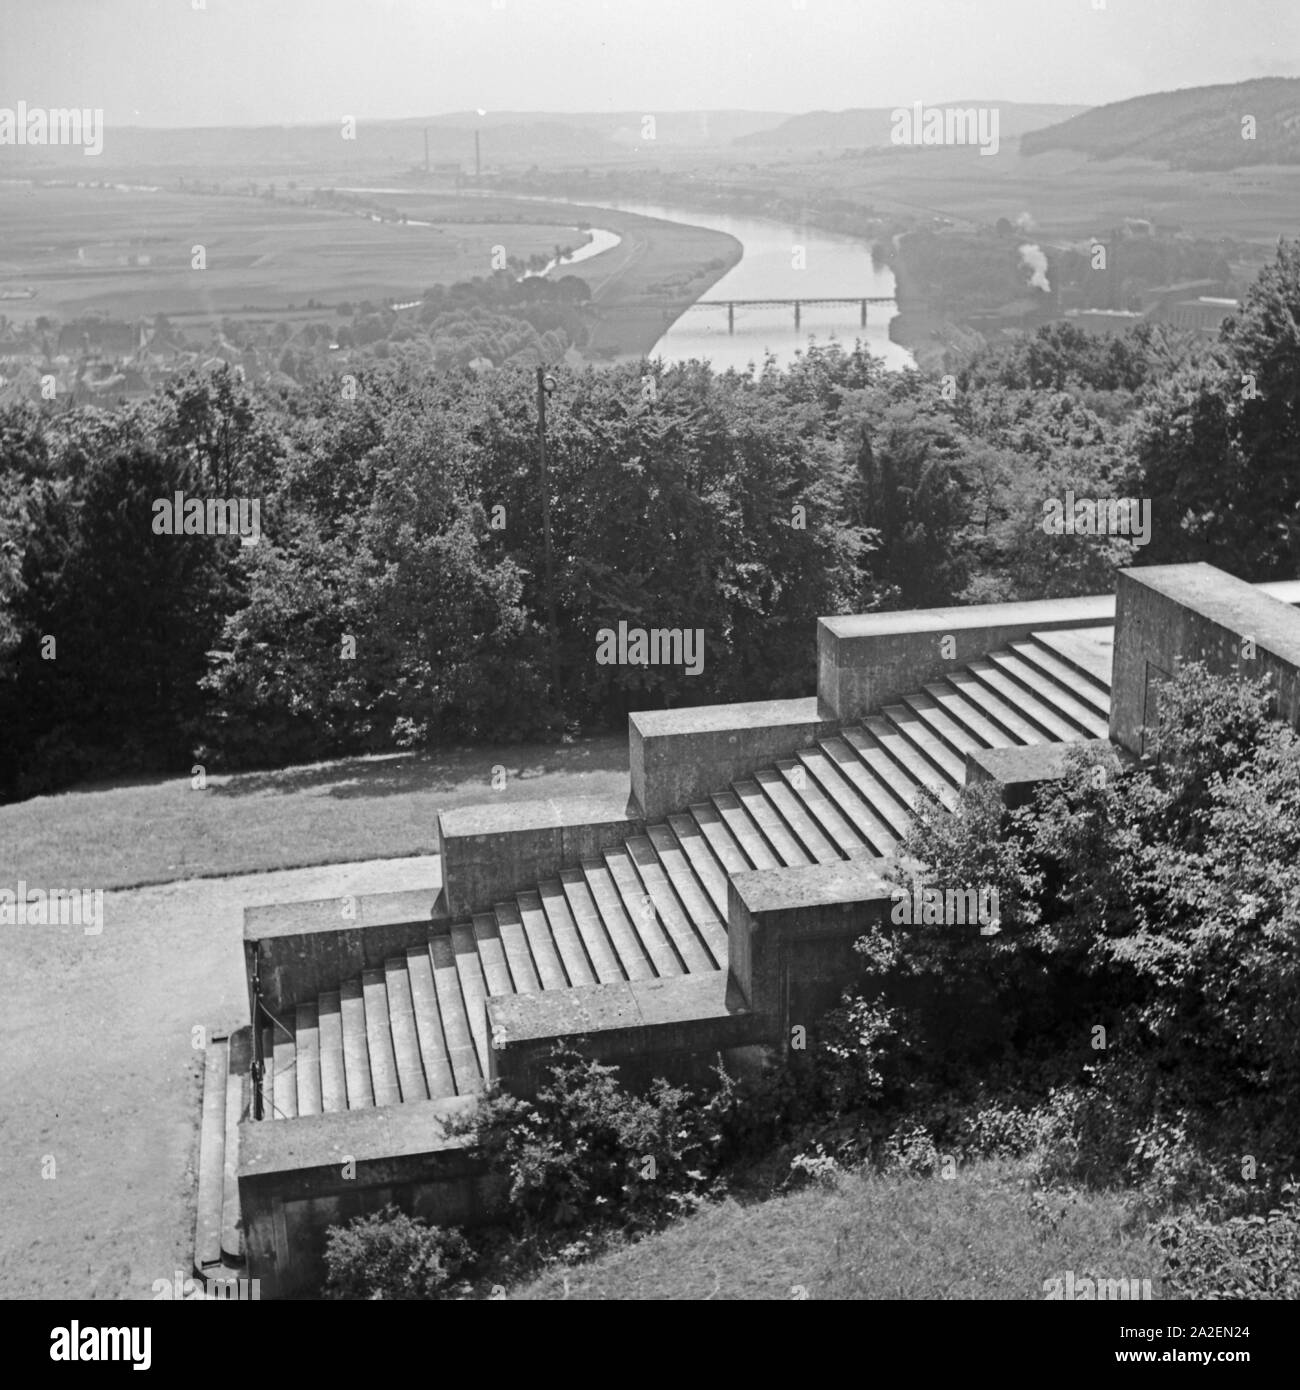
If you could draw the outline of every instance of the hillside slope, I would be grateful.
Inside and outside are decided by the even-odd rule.
[[[857,148],[890,145],[895,109],[883,107],[811,112],[793,116],[771,128],[740,136],[731,143],[738,147],[788,147]],[[934,109],[983,107],[998,110],[999,138],[1009,141],[1049,125],[1058,126],[1088,108],[1069,105],[965,101],[941,104]]]
[[[1073,150],[1102,161],[1123,156],[1163,161],[1174,167],[1192,169],[1226,169],[1261,163],[1300,164],[1300,78],[1264,78],[1244,82],[1156,93],[1091,109],[1059,124],[1024,135],[1020,152],[1028,157],[1051,150]],[[1248,138],[1247,118],[1254,118],[1254,138]]]

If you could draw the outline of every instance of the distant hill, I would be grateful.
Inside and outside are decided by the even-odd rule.
[[[790,117],[772,128],[738,136],[733,144],[744,147],[787,147],[856,148],[889,145],[895,107],[813,112]],[[1073,105],[962,101],[936,104],[936,109],[981,107],[998,109],[999,139],[1010,140],[1085,112],[1089,108]]]
[[[84,176],[100,177],[100,167],[148,166],[190,176],[234,170],[280,177],[305,169],[342,171],[385,164],[408,168],[423,161],[426,129],[431,162],[459,162],[473,169],[475,132],[479,132],[484,168],[536,163],[559,164],[625,160],[629,149],[728,147],[735,138],[778,125],[788,117],[784,112],[696,111],[654,113],[653,143],[643,136],[645,113],[554,113],[501,111],[478,116],[474,111],[400,120],[356,120],[355,138],[341,138],[342,124],[175,129],[105,125],[103,159],[86,161],[79,147],[0,145],[0,171],[22,173],[38,166],[73,166]]]
[[[1277,77],[1153,94],[1093,108],[1062,123],[1028,134],[1021,142],[1021,153],[1028,156],[1054,150],[1072,150],[1102,161],[1123,156],[1149,159],[1186,169],[1227,169],[1257,163],[1300,163],[1300,78]],[[1249,115],[1255,122],[1255,139],[1243,139],[1243,119]]]

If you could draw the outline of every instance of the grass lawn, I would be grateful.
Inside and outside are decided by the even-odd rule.
[[[1115,1193],[1082,1194],[1074,1200],[1047,1197],[1037,1210],[1016,1164],[988,1161],[960,1170],[953,1179],[847,1174],[830,1184],[744,1206],[732,1199],[712,1206],[654,1236],[584,1264],[561,1266],[508,1291],[508,1298],[791,1300],[795,1299],[1046,1299],[1044,1283],[1073,1271],[1076,1279],[1150,1279],[1153,1299],[1162,1297],[1161,1254],[1133,1229],[1124,1197]]]
[[[514,801],[575,796],[625,795],[629,789],[626,735],[601,735],[562,745],[517,745],[357,758],[267,772],[208,777],[205,790],[193,790],[188,777],[90,787],[0,807],[0,884],[23,879],[31,885],[121,888],[195,877],[215,876],[437,852],[436,815],[443,808],[491,800]],[[505,789],[491,789],[493,767],[506,768]]]

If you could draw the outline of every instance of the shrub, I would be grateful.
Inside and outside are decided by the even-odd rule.
[[[473,1259],[473,1252],[459,1232],[427,1225],[389,1205],[379,1212],[356,1218],[346,1226],[332,1226],[327,1234],[326,1262],[328,1272],[323,1294],[330,1299],[430,1300],[442,1297],[462,1269]]]
[[[1173,1297],[1208,1300],[1227,1299],[1295,1300],[1300,1297],[1300,1212],[1292,1186],[1286,1204],[1263,1215],[1251,1215],[1214,1223],[1188,1216],[1165,1220],[1156,1227],[1156,1239],[1166,1253],[1168,1286]]]
[[[510,1179],[510,1200],[530,1229],[551,1231],[612,1225],[628,1232],[653,1229],[674,1216],[692,1210],[721,1189],[715,1177],[725,1138],[716,1107],[692,1092],[657,1079],[644,1096],[632,1093],[616,1076],[617,1068],[585,1059],[571,1048],[559,1047],[550,1068],[550,1079],[531,1104],[502,1094],[482,1103],[473,1120],[474,1133],[490,1164]]]

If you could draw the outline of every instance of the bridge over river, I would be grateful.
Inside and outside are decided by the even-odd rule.
[[[801,313],[804,306],[855,304],[860,305],[860,326],[867,327],[867,305],[872,304],[895,304],[895,296],[870,296],[847,295],[843,296],[812,296],[796,298],[757,298],[701,299],[692,304],[691,309],[726,307],[728,315],[728,332],[735,335],[735,311],[737,307],[793,307],[795,330],[801,328]]]

